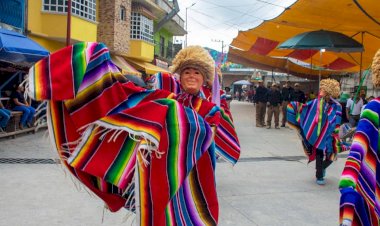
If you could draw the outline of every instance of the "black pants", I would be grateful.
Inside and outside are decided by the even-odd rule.
[[[333,161],[330,160],[326,158],[327,159],[324,159],[324,155],[322,150],[317,150],[316,157],[316,178],[319,179],[323,179],[323,170],[325,170]]]

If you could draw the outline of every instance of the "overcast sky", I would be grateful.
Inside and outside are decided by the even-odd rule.
[[[216,40],[224,41],[224,51],[228,51],[228,46],[237,35],[239,30],[246,30],[255,27],[265,20],[274,18],[282,12],[288,6],[294,3],[297,0],[178,0],[180,8],[179,15],[186,21],[186,8],[188,7],[187,11],[188,45],[200,45],[204,47],[209,47],[219,51],[222,51],[222,43],[211,41]]]

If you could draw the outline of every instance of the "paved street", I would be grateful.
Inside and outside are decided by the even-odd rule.
[[[303,153],[300,142],[294,130],[288,128],[274,129],[257,128],[254,124],[254,108],[252,103],[233,101],[231,105],[235,123],[242,148],[241,160],[234,168],[226,163],[218,163],[216,171],[217,179],[217,187],[220,205],[219,221],[220,225],[248,226],[255,225],[264,226],[287,225],[297,226],[314,225],[332,226],[338,224],[339,199],[338,182],[345,160],[342,156],[327,169],[327,185],[321,186],[315,184],[314,170],[315,162],[308,165]],[[131,225],[132,218],[123,221],[127,214],[126,210],[115,213],[105,212],[101,201],[73,183],[71,177],[62,170],[61,165],[53,164],[52,159],[58,158],[51,149],[48,137],[44,137],[44,131],[31,135],[19,136],[15,139],[0,139],[0,178],[2,182],[0,188],[0,225],[25,226],[60,226]]]

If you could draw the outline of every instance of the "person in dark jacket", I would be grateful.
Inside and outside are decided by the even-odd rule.
[[[256,90],[254,98],[254,102],[256,103],[256,127],[264,127],[265,125],[265,116],[266,110],[267,94],[268,90],[264,87],[263,82],[261,79],[258,83],[258,87]]]
[[[300,89],[300,85],[299,83],[295,83],[294,88],[294,92],[293,96],[292,101],[296,101],[301,103],[305,103],[306,101],[305,93]]]
[[[31,107],[29,103],[25,100],[24,95],[24,87],[18,84],[16,84],[15,83],[13,93],[12,91],[10,98],[11,102],[11,109],[14,111],[22,111],[22,115],[20,121],[19,128],[22,129],[26,126],[30,128],[31,126],[32,128],[34,118],[35,110],[33,107]]]
[[[273,83],[270,90],[267,95],[267,109],[268,107],[267,114],[267,129],[270,129],[271,127],[272,116],[274,115],[275,127],[275,129],[279,129],[279,120],[280,108],[282,101],[282,96],[278,86],[276,83]]]
[[[285,127],[285,125],[287,121],[287,106],[292,99],[291,99],[294,94],[294,89],[290,86],[290,82],[288,81],[287,80],[281,91],[282,99],[283,102],[282,103],[281,109],[282,115],[282,122],[281,127]]]

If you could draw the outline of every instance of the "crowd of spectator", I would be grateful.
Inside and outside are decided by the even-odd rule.
[[[308,98],[302,90],[299,83],[295,83],[293,88],[288,80],[282,87],[276,83],[271,84],[270,88],[265,88],[262,81],[258,81],[258,86],[253,97],[253,101],[256,107],[256,127],[265,127],[269,130],[272,126],[272,118],[274,118],[274,128],[279,130],[280,126],[280,122],[279,117],[281,111],[283,116],[281,122],[281,127],[285,127],[286,121],[286,112],[287,106],[290,101],[295,101],[303,103],[308,99],[315,96],[311,95]],[[265,121],[265,114],[266,116],[266,124]]]
[[[272,120],[274,117],[274,128],[278,129],[286,126],[287,118],[287,105],[292,101],[296,101],[301,103],[305,103],[310,100],[317,98],[317,95],[312,91],[306,94],[299,83],[295,83],[293,88],[288,80],[281,88],[276,82],[267,87],[264,86],[262,81],[258,81],[258,85],[255,90],[252,90],[252,101],[255,105],[256,109],[256,127],[265,127],[268,129],[272,128]],[[351,127],[355,127],[359,121],[360,115],[366,104],[375,97],[371,96],[367,98],[365,94],[362,94],[355,97],[355,92],[352,92],[350,98],[341,104],[343,108],[342,124],[348,122]],[[279,118],[282,112],[282,118],[280,122]],[[249,100],[249,98],[245,100]]]

